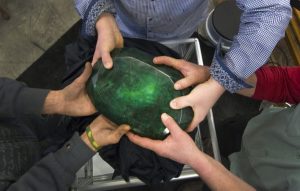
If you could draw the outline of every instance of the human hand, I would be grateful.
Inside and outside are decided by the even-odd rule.
[[[89,126],[92,132],[93,137],[97,144],[101,147],[111,144],[114,144],[119,142],[120,138],[130,130],[130,127],[127,125],[122,125],[118,126],[108,119],[102,115],[99,115]],[[87,136],[86,132],[81,135],[82,140],[93,150],[96,151],[94,147],[91,144]]]
[[[126,134],[130,140],[130,141],[144,148],[149,149],[153,151],[159,155],[176,161],[180,163],[190,165],[194,160],[196,153],[200,152],[194,142],[191,138],[185,131],[181,130],[172,117],[164,113],[161,117],[163,124],[170,130],[170,135],[165,139],[163,141],[159,140],[154,140],[147,138],[139,136],[130,132]]]
[[[209,80],[196,86],[191,92],[190,94],[173,99],[170,103],[170,107],[174,109],[181,109],[187,107],[192,107],[192,108],[194,112],[194,116],[192,121],[188,128],[185,130],[189,132],[194,130],[197,125],[204,119],[210,109],[224,92],[225,90],[219,83],[212,78],[209,79]]]
[[[188,135],[187,133],[180,129],[180,128],[172,118],[166,114],[163,114],[161,118],[163,123],[170,130],[170,134],[164,141],[158,140],[154,140],[147,138],[141,137],[132,133],[127,133],[128,138],[134,143],[144,148],[149,149],[153,151],[159,155],[176,161],[183,164],[187,164],[194,169],[202,180],[213,190],[255,190],[255,189],[231,173],[220,163],[204,153],[199,150],[192,139]]]
[[[181,90],[194,85],[204,82],[208,80],[210,75],[209,71],[209,67],[205,66],[200,66],[187,61],[182,59],[176,59],[171,57],[165,56],[154,57],[153,62],[156,64],[164,64],[180,71],[183,75],[185,77],[179,80],[174,84],[174,88],[177,90]]]
[[[101,57],[105,68],[109,69],[112,68],[113,64],[112,57],[111,59],[110,53],[113,49],[118,48],[122,48],[123,46],[123,41],[124,41],[121,33],[116,23],[115,19],[111,14],[107,13],[103,13],[100,17],[96,24],[96,28],[98,35],[96,47],[93,58],[92,63],[92,67]]]
[[[86,63],[85,68],[82,74],[77,78],[69,85],[62,90],[54,91],[50,91],[46,99],[44,104],[43,113],[48,114],[53,114],[53,113],[66,115],[73,116],[85,116],[90,115],[96,112],[96,110],[88,95],[86,91],[86,84],[92,72],[92,68],[90,63]]]

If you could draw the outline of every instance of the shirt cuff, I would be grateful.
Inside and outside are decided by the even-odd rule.
[[[90,4],[85,13],[83,20],[82,33],[85,38],[93,38],[97,35],[96,30],[96,24],[99,18],[102,13],[107,12],[112,14],[115,15],[115,11],[116,13],[112,0],[92,0]]]
[[[16,103],[17,108],[16,111],[22,111],[22,114],[36,114],[40,115],[42,112],[45,100],[49,92],[49,90],[48,90],[33,88],[24,87],[20,92],[18,99]]]
[[[54,154],[57,161],[63,166],[65,170],[72,173],[76,173],[86,162],[94,156],[96,152],[92,151],[81,139],[78,133],[76,132],[70,140],[66,142],[62,148],[60,149]]]
[[[212,64],[210,68],[210,73],[213,78],[217,81],[227,90],[232,93],[234,93],[241,89],[246,88],[251,88],[252,86],[246,83],[241,79],[237,77],[234,73],[230,71],[226,65],[224,64],[223,57],[221,54],[221,48],[220,43],[219,43],[216,49],[214,57]]]

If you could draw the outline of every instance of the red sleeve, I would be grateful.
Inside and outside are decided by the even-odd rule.
[[[295,103],[299,103],[300,99],[300,67],[283,67],[265,66],[256,71],[257,81],[255,92],[252,98],[260,100],[266,100],[278,103],[288,102],[293,104]]]

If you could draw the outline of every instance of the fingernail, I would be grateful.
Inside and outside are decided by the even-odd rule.
[[[105,64],[106,68],[110,69],[111,67],[112,69],[112,63],[110,62],[106,62]]]
[[[128,131],[132,129],[131,128],[128,124],[126,127],[127,132]]]
[[[161,116],[162,120],[167,120],[168,116],[166,113],[163,113]]]
[[[174,86],[174,87],[176,90],[180,89],[180,84],[175,83]]]
[[[176,109],[176,101],[171,101],[170,103],[170,107],[174,109]]]
[[[157,62],[157,58],[154,58],[153,61],[153,63],[156,63]]]

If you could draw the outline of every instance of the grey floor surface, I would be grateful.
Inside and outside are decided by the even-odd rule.
[[[48,48],[72,26],[79,18],[74,8],[73,0],[0,0],[0,6],[7,10],[11,17],[9,21],[0,18],[0,76],[5,77],[16,78],[45,52]]]

